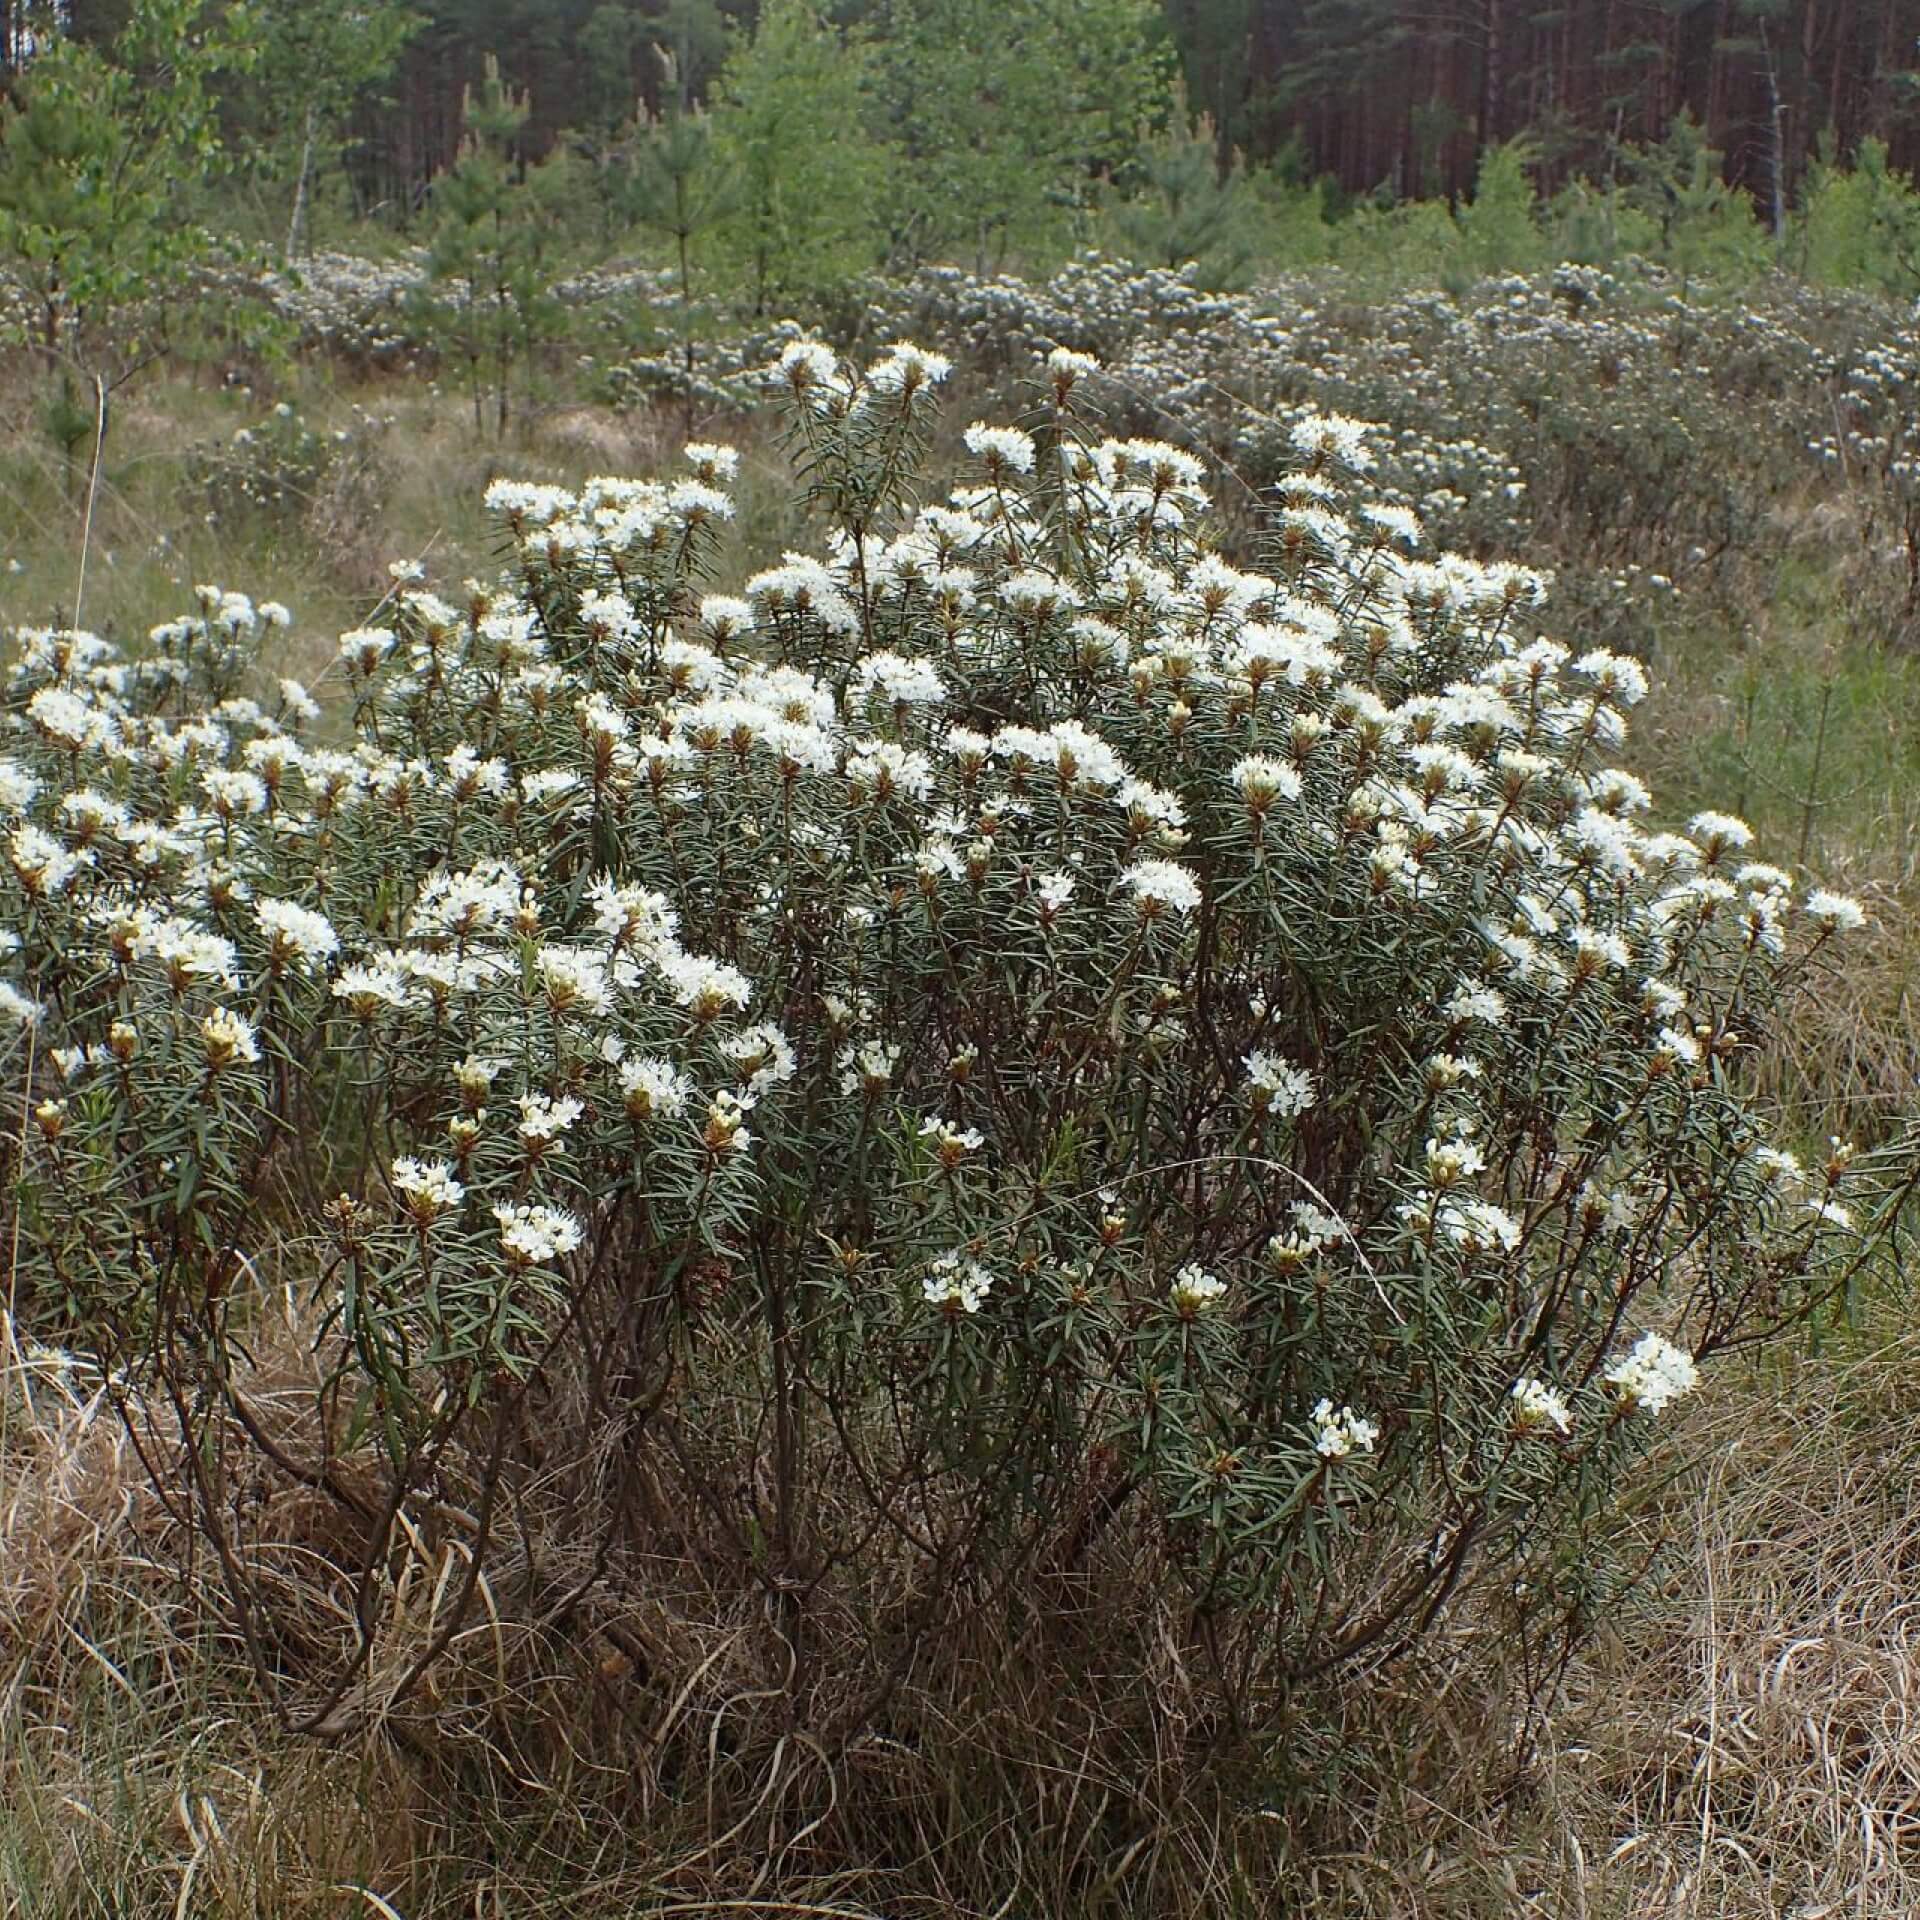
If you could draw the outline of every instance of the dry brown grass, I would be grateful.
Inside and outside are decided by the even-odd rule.
[[[84,1384],[8,1342],[0,1526],[0,1913],[13,1920],[89,1915],[313,1916],[389,1908],[405,1920],[566,1910],[587,1920],[639,1913],[1160,1916],[1183,1920],[1282,1912],[1443,1920],[1509,1915],[1725,1920],[1920,1913],[1920,1538],[1908,1489],[1919,1452],[1920,1343],[1902,1330],[1744,1383],[1726,1374],[1689,1435],[1705,1464],[1691,1483],[1633,1521],[1672,1536],[1663,1591],[1579,1663],[1536,1739],[1522,1739],[1492,1642],[1466,1678],[1436,1683],[1433,1669],[1374,1678],[1302,1726],[1269,1774],[1210,1771],[1186,1651],[1167,1622],[1092,1609],[1074,1631],[1015,1634],[989,1619],[955,1635],[915,1671],[912,1710],[827,1754],[780,1711],[752,1610],[682,1574],[616,1634],[535,1632],[502,1596],[429,1698],[330,1745],[288,1740],[262,1712],[238,1648],[220,1638],[205,1573],[176,1577],[163,1513],[118,1422]],[[288,1551],[313,1541],[312,1513],[283,1510]],[[1129,1716],[1107,1682],[1126,1672],[1142,1692]],[[416,1632],[439,1571],[420,1566]]]
[[[1663,1586],[1654,1603],[1588,1652],[1523,1768],[1508,1772],[1495,1702],[1486,1699],[1390,1703],[1382,1726],[1406,1731],[1399,1764],[1378,1778],[1375,1806],[1390,1812],[1363,1846],[1309,1863],[1320,1912],[1384,1917],[1504,1914],[1622,1920],[1818,1920],[1920,1913],[1920,1526],[1912,1498],[1920,1344],[1906,1332],[1798,1367],[1792,1380],[1726,1386],[1694,1425],[1705,1464],[1693,1489],[1648,1519],[1673,1535]]]

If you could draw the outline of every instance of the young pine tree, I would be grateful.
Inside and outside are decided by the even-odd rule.
[[[430,249],[424,307],[443,354],[462,366],[470,390],[476,431],[483,431],[490,407],[496,432],[503,434],[509,422],[515,361],[524,361],[530,385],[538,347],[554,328],[559,311],[546,286],[548,238],[553,229],[552,187],[541,168],[524,165],[515,146],[529,112],[528,100],[504,86],[496,59],[489,56],[478,92],[469,89],[464,105],[465,136],[457,161],[435,186],[437,221]]]
[[[1210,119],[1204,116],[1191,128],[1181,118],[1164,133],[1149,135],[1142,143],[1136,167],[1144,182],[1140,193],[1113,206],[1112,223],[1125,253],[1142,263],[1176,268],[1192,261],[1208,286],[1236,284],[1254,256],[1254,238],[1249,227],[1250,205],[1244,171],[1237,155],[1230,156],[1227,171],[1220,171],[1217,134]]]
[[[738,205],[737,179],[716,147],[708,115],[675,107],[647,125],[630,149],[620,208],[633,222],[668,240],[673,248],[678,285],[680,346],[686,372],[692,373],[695,353],[694,258],[696,245],[725,222]]]

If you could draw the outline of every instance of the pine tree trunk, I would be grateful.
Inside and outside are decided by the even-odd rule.
[[[1484,0],[1480,122],[1478,144],[1482,150],[1497,145],[1501,138],[1500,119],[1503,108],[1502,95],[1503,67],[1505,52],[1502,29],[1503,0]]]

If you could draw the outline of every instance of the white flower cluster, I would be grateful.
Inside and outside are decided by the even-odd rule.
[[[1564,1396],[1544,1381],[1529,1377],[1516,1382],[1511,1391],[1513,1425],[1518,1433],[1527,1434],[1550,1430],[1563,1436],[1570,1434],[1572,1427],[1571,1410]]]
[[[1217,1276],[1194,1264],[1188,1264],[1177,1272],[1169,1288],[1169,1299],[1175,1310],[1182,1318],[1191,1319],[1212,1307],[1227,1293],[1226,1283]]]
[[[1678,1399],[1693,1391],[1698,1383],[1698,1371],[1693,1358],[1656,1332],[1645,1333],[1628,1353],[1607,1368],[1603,1379],[1615,1390],[1624,1409],[1658,1415]]]
[[[952,1314],[970,1315],[978,1312],[995,1283],[992,1273],[979,1261],[949,1250],[937,1257],[922,1282],[923,1296],[927,1303]]]
[[[1330,1399],[1323,1398],[1314,1407],[1309,1417],[1315,1451],[1327,1462],[1342,1461],[1357,1453],[1372,1453],[1381,1431],[1377,1424],[1356,1414],[1351,1408],[1343,1406],[1336,1409]]]

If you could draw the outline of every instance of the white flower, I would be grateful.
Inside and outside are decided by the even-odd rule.
[[[655,963],[673,991],[678,1004],[703,1023],[726,1011],[745,1009],[751,998],[751,985],[739,970],[725,963],[675,950],[655,955]]]
[[[976,1313],[994,1284],[993,1275],[979,1262],[950,1251],[938,1257],[922,1282],[923,1297],[928,1304],[941,1308],[951,1315]]]
[[[1324,1398],[1317,1403],[1309,1417],[1316,1453],[1329,1462],[1342,1460],[1355,1453],[1372,1453],[1379,1435],[1378,1424],[1361,1417],[1346,1406],[1335,1409],[1331,1401]]]
[[[915,853],[915,867],[930,894],[941,880],[957,878],[964,872],[964,864],[951,841],[936,838],[925,842]]]
[[[799,394],[811,387],[832,386],[838,381],[838,359],[831,348],[818,341],[798,340],[787,343],[773,366],[776,376]]]
[[[131,823],[131,817],[125,805],[90,789],[83,789],[63,796],[59,809],[62,820],[85,840],[104,834],[124,834]]]
[[[1108,742],[1075,720],[1058,722],[1039,741],[1041,758],[1050,761],[1063,791],[1076,788],[1085,791],[1105,791],[1121,786],[1128,778],[1126,766]]]
[[[1057,390],[1063,395],[1077,381],[1100,372],[1100,362],[1092,356],[1063,347],[1054,347],[1046,357],[1046,368]]]
[[[445,762],[449,785],[457,799],[498,798],[505,794],[510,784],[506,762],[498,757],[483,758],[469,744],[461,743],[449,751]]]
[[[1702,1048],[1693,1034],[1674,1026],[1663,1026],[1657,1032],[1652,1049],[1653,1062],[1664,1071],[1676,1065],[1695,1065],[1702,1059]]]
[[[1513,1404],[1513,1423],[1516,1431],[1525,1435],[1549,1427],[1564,1435],[1571,1431],[1571,1413],[1566,1399],[1545,1382],[1530,1377],[1516,1381],[1509,1396]]]
[[[1643,1410],[1654,1416],[1698,1385],[1698,1371],[1693,1359],[1658,1333],[1645,1333],[1628,1354],[1606,1369],[1602,1379],[1615,1390],[1627,1411]]]
[[[1426,1170],[1435,1189],[1449,1189],[1486,1167],[1485,1155],[1466,1137],[1436,1137],[1428,1138],[1425,1148]]]
[[[947,688],[934,662],[920,657],[906,658],[890,650],[881,650],[861,658],[856,668],[851,687],[856,697],[864,697],[876,691],[893,705],[940,705],[947,697]]]
[[[1397,1208],[1398,1216],[1417,1232],[1443,1239],[1469,1256],[1512,1251],[1519,1245],[1521,1223],[1494,1203],[1469,1195],[1455,1195],[1442,1190],[1426,1190]]]
[[[41,781],[12,760],[0,759],[0,816],[23,812],[31,803],[41,789]]]
[[[1001,584],[1000,591],[1005,603],[1019,613],[1039,617],[1063,610],[1071,611],[1081,605],[1079,593],[1072,585],[1036,568],[1027,568],[1009,576]]]
[[[517,870],[503,862],[490,860],[463,872],[438,871],[427,877],[408,920],[408,931],[418,938],[450,937],[462,940],[501,929],[517,915],[522,895],[522,882]]]
[[[756,1098],[792,1078],[796,1069],[795,1050],[781,1029],[769,1023],[761,1023],[726,1037],[718,1043],[718,1049]]]
[[[1231,777],[1250,813],[1256,819],[1263,819],[1276,799],[1291,801],[1300,798],[1303,785],[1300,773],[1290,764],[1268,756],[1250,755],[1238,760],[1231,771]]]
[[[255,902],[255,913],[269,941],[270,964],[276,968],[292,966],[304,971],[331,958],[339,950],[338,934],[324,915],[291,902],[263,898]]]
[[[860,616],[850,599],[838,588],[826,566],[803,556],[791,553],[781,566],[766,570],[749,578],[745,589],[749,602],[762,602],[766,611],[776,615],[809,615],[831,631],[850,636],[860,631]]]
[[[569,1097],[556,1099],[542,1094],[530,1093],[516,1096],[521,1115],[517,1128],[520,1139],[529,1150],[536,1153],[543,1151],[571,1128],[583,1112],[582,1102]]]
[[[1179,1269],[1170,1285],[1169,1299],[1176,1312],[1184,1319],[1191,1319],[1213,1306],[1228,1291],[1225,1282],[1196,1264],[1188,1264]]]
[[[1574,975],[1576,979],[1591,978],[1607,970],[1623,970],[1631,965],[1631,950],[1624,938],[1614,932],[1576,925],[1566,929],[1566,938],[1574,950]]]
[[[1051,925],[1072,897],[1077,882],[1072,876],[1059,872],[1046,872],[1035,877],[1034,896],[1043,923]]]
[[[576,1251],[585,1236],[579,1222],[569,1213],[538,1204],[496,1205],[492,1211],[499,1226],[502,1246],[511,1264],[523,1268],[546,1264]]]
[[[898,1045],[869,1040],[856,1047],[850,1045],[841,1049],[836,1061],[841,1092],[848,1095],[858,1093],[869,1098],[877,1097],[889,1087],[902,1050]]]
[[[233,1063],[252,1064],[259,1060],[259,1051],[254,1028],[244,1016],[225,1008],[216,1008],[202,1019],[200,1026],[203,1047],[210,1069],[218,1071]]]
[[[892,343],[867,371],[867,380],[874,389],[884,394],[902,394],[910,397],[923,390],[944,382],[952,373],[952,362],[946,355],[924,349],[909,341],[902,340]]]
[[[1767,863],[1751,862],[1740,867],[1734,875],[1734,885],[1749,889],[1756,895],[1776,905],[1783,905],[1793,886],[1792,877],[1782,869]]]
[[[396,646],[396,635],[388,628],[364,628],[343,633],[339,638],[338,655],[352,672],[362,677],[370,677]]]
[[[1197,878],[1187,869],[1173,862],[1154,859],[1137,860],[1122,876],[1123,883],[1132,890],[1139,915],[1142,920],[1156,919],[1168,910],[1184,916],[1195,910],[1201,903],[1202,891]]]
[[[596,929],[616,947],[646,956],[670,944],[678,928],[678,915],[664,894],[638,885],[621,885],[603,873],[588,886],[587,899],[594,912]]]
[[[957,1127],[940,1116],[933,1116],[922,1122],[918,1130],[919,1137],[931,1141],[935,1155],[942,1167],[951,1170],[962,1164],[969,1154],[978,1150],[984,1143],[984,1136],[978,1129]]]
[[[543,945],[534,956],[534,966],[551,1012],[558,1017],[580,1018],[608,1014],[613,1004],[605,956],[569,948]]]
[[[684,521],[693,524],[710,519],[731,520],[735,511],[732,499],[719,488],[699,480],[682,480],[674,483],[668,488],[667,502],[669,509]]]
[[[466,1190],[454,1176],[452,1165],[444,1160],[425,1162],[413,1157],[399,1157],[392,1164],[393,1183],[416,1222],[425,1226],[459,1206]]]
[[[965,430],[964,441],[967,450],[983,460],[990,473],[1001,470],[1019,474],[1032,473],[1035,463],[1035,445],[1031,436],[1016,428],[990,425],[977,420]]]
[[[1804,909],[1808,916],[1816,921],[1826,930],[1847,933],[1859,931],[1866,923],[1866,914],[1859,902],[1851,897],[1822,889],[1814,889],[1807,896]]]
[[[753,625],[753,610],[746,600],[731,596],[709,595],[701,600],[699,614],[701,624],[716,641],[724,641],[750,631]]]
[[[572,509],[575,504],[573,496],[561,488],[501,478],[489,483],[484,496],[484,504],[488,510],[515,522],[526,521],[543,524]]]
[[[1635,705],[1645,698],[1649,688],[1648,675],[1636,660],[1601,649],[1593,649],[1573,662],[1574,670],[1594,682],[1598,691],[1623,707]]]
[[[1688,834],[1699,844],[1703,858],[1710,863],[1716,860],[1726,851],[1744,848],[1754,840],[1753,830],[1738,817],[1710,811],[1704,811],[1695,815],[1688,823]]]
[[[1117,804],[1127,813],[1129,826],[1138,833],[1157,831],[1164,845],[1178,845],[1183,838],[1186,819],[1184,804],[1177,795],[1139,780],[1130,780],[1121,787],[1115,797]]]
[[[390,962],[357,963],[344,968],[332,986],[332,996],[344,1003],[357,1019],[372,1020],[382,1007],[395,1008],[405,1004],[406,986],[404,978]]]
[[[879,801],[901,794],[916,799],[924,798],[931,790],[934,772],[927,755],[889,741],[869,741],[849,756],[846,769],[848,783],[858,793],[872,794]]]
[[[26,713],[32,724],[54,744],[75,754],[97,748],[112,739],[119,729],[110,715],[65,687],[45,687],[36,692],[27,703]]]
[[[223,937],[206,932],[189,922],[175,918],[153,919],[144,915],[135,920],[128,931],[127,947],[134,959],[158,961],[174,991],[183,992],[194,983],[219,983],[236,992],[240,982],[234,946]]]
[[[1325,460],[1357,472],[1368,471],[1374,464],[1374,458],[1366,443],[1367,434],[1375,430],[1370,424],[1339,414],[1319,414],[1310,412],[1302,415],[1291,428],[1289,437],[1294,448],[1309,459]]]
[[[1401,542],[1410,549],[1418,547],[1423,540],[1423,530],[1417,515],[1407,507],[1385,502],[1374,502],[1361,506],[1360,516],[1386,535]]]
[[[1444,1008],[1448,1018],[1459,1025],[1481,1024],[1496,1029],[1506,1026],[1508,1015],[1506,998],[1498,991],[1482,982],[1463,979]]]
[[[1109,443],[1102,450],[1115,461],[1116,472],[1127,471],[1154,491],[1163,493],[1177,491],[1200,497],[1205,474],[1204,464],[1193,455],[1161,441],[1138,438]]]
[[[690,441],[683,449],[683,457],[694,469],[698,477],[711,483],[727,484],[737,476],[740,458],[737,449],[722,444]]]
[[[0,980],[0,1018],[23,1027],[36,1025],[44,1011],[39,1003],[22,993],[10,983]]]
[[[29,823],[16,827],[7,844],[7,858],[23,890],[32,898],[45,898],[63,891],[76,873],[95,863],[91,850],[73,853],[42,829]]]
[[[1245,1056],[1244,1061],[1248,1074],[1248,1098],[1255,1111],[1277,1119],[1291,1118],[1314,1104],[1316,1084],[1310,1072],[1272,1053],[1256,1051]]]
[[[631,1120],[674,1119],[684,1111],[693,1091],[691,1082],[668,1061],[656,1057],[638,1056],[620,1061],[615,1073],[625,1110]]]
[[[715,1092],[709,1104],[702,1136],[704,1145],[716,1158],[726,1153],[744,1153],[752,1143],[752,1136],[745,1124],[745,1115],[754,1103],[751,1095],[740,1095],[724,1089]]]

